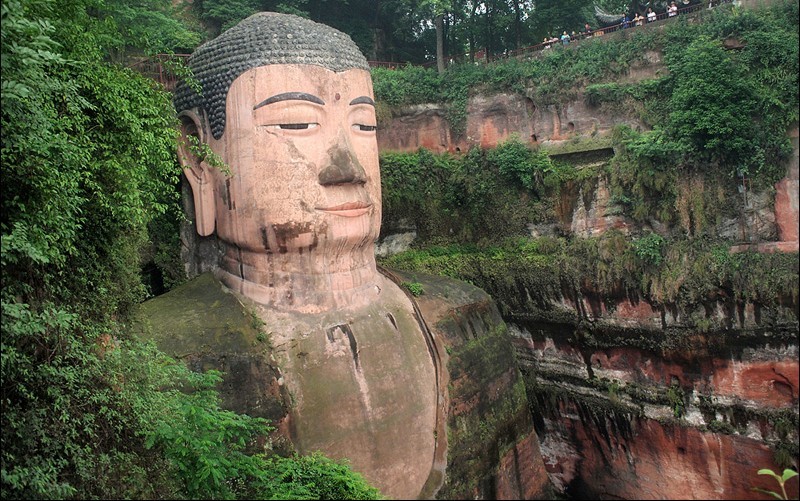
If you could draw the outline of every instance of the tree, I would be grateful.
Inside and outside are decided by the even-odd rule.
[[[591,0],[535,0],[532,16],[535,27],[535,38],[540,41],[544,36],[556,34],[565,31],[569,32],[573,30],[580,31],[588,20],[587,9],[591,4]]]
[[[436,33],[436,53],[437,69],[440,74],[444,72],[446,68],[445,52],[444,47],[445,36],[444,31],[444,18],[446,14],[452,7],[450,0],[421,0],[419,7],[422,9],[427,9],[430,11]]]
[[[674,88],[670,104],[669,131],[671,136],[686,148],[697,152],[700,159],[725,165],[733,165],[740,174],[746,173],[764,161],[764,155],[750,138],[755,136],[753,117],[756,103],[755,90],[741,71],[741,66],[735,65],[726,51],[718,41],[702,36],[693,41],[680,56],[671,61],[670,68],[674,82]]]
[[[2,114],[2,178],[0,322],[2,406],[0,421],[0,496],[4,499],[229,498],[326,496],[333,492],[352,499],[377,497],[378,493],[343,464],[309,458],[269,459],[254,447],[256,438],[270,431],[265,422],[220,409],[214,386],[219,380],[216,374],[198,374],[133,337],[128,326],[134,306],[146,297],[140,274],[140,251],[148,242],[147,226],[154,216],[179,203],[176,187],[180,170],[175,160],[177,121],[170,96],[154,82],[110,61],[114,50],[142,49],[107,16],[113,5],[89,0],[7,0],[2,3]],[[310,475],[286,476],[293,467]],[[321,478],[325,488],[316,489]]]

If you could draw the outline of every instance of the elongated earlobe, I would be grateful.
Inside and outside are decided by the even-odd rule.
[[[214,179],[212,170],[198,150],[199,146],[204,143],[205,139],[200,117],[192,111],[184,111],[179,116],[181,123],[181,133],[178,150],[179,161],[184,170],[185,175],[192,189],[195,211],[195,221],[198,234],[202,236],[207,236],[213,234],[215,227],[216,208]]]

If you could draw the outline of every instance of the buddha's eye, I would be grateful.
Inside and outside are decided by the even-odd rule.
[[[286,124],[278,124],[271,126],[283,130],[303,130],[312,129],[317,127],[320,125],[317,123],[290,123]]]
[[[358,124],[354,124],[353,127],[354,129],[365,132],[373,132],[377,130],[377,126],[371,125]]]

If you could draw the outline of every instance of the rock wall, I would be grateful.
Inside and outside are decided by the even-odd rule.
[[[777,483],[756,473],[761,467],[781,471],[785,465],[798,466],[798,306],[796,297],[769,311],[754,303],[741,304],[719,301],[698,307],[711,324],[704,331],[692,326],[691,314],[624,298],[612,300],[589,295],[580,299],[536,298],[551,303],[553,315],[520,311],[508,317],[517,359],[522,370],[548,475],[556,488],[574,499],[732,499],[768,498],[752,491],[753,486],[776,491]],[[420,147],[457,154],[473,146],[492,147],[515,135],[532,145],[545,146],[553,155],[591,153],[591,161],[605,161],[613,155],[608,138],[613,127],[624,122],[635,129],[645,127],[635,119],[586,105],[581,96],[564,106],[538,106],[522,95],[498,95],[470,98],[465,134],[452,135],[444,109],[433,106],[407,108],[379,131],[379,145],[383,150],[414,151]],[[775,194],[747,192],[742,216],[717,223],[717,235],[743,242],[732,251],[798,252],[798,127],[789,131],[794,150],[784,179],[775,185]],[[599,178],[588,193],[575,193],[559,225],[563,232],[587,238],[614,229],[627,233],[641,230],[615,209],[604,180]],[[647,64],[632,68],[629,81],[652,77],[662,69],[659,53],[652,53]],[[797,481],[791,481],[790,496],[797,496]]]
[[[558,146],[571,139],[583,136],[600,138],[609,135],[614,126],[624,123],[639,129],[644,127],[642,123],[621,114],[599,115],[580,98],[564,106],[554,105],[536,106],[530,98],[517,94],[499,94],[491,96],[474,96],[468,101],[465,133],[458,135],[453,134],[446,118],[446,109],[435,105],[412,106],[396,111],[397,115],[378,129],[379,148],[383,151],[416,151],[420,146],[437,153],[447,152],[452,153],[466,152],[471,146],[490,148],[514,136],[533,145]]]
[[[615,108],[594,107],[587,104],[581,94],[567,104],[538,106],[529,98],[519,94],[499,94],[491,96],[475,96],[468,101],[465,133],[454,135],[446,118],[446,109],[433,105],[416,106],[394,111],[396,116],[378,129],[378,141],[381,151],[416,151],[420,146],[437,153],[459,154],[475,146],[491,148],[514,136],[534,146],[543,146],[554,156],[588,157],[589,161],[606,160],[613,155],[610,140],[611,130],[618,125],[625,124],[637,130],[644,130],[647,126],[634,117],[635,113],[624,113]],[[798,205],[800,150],[798,127],[796,123],[788,132],[793,148],[785,177],[774,186],[774,192],[752,192],[743,186],[741,215],[717,222],[716,232],[720,237],[740,241],[733,251],[753,249],[763,252],[798,252],[798,226],[800,222]],[[603,179],[599,179],[592,193],[576,193],[573,200],[587,200],[589,203],[571,203],[572,212],[564,215],[561,225],[564,232],[582,236],[597,236],[610,229],[618,229],[626,232],[636,228],[615,209]],[[626,78],[629,83],[652,77],[664,71],[660,53],[652,52],[641,62],[633,65]],[[652,221],[653,229],[658,232],[659,221]]]
[[[764,467],[780,472],[787,463],[797,466],[798,349],[796,324],[726,332],[700,333],[687,328],[668,329],[666,333],[640,323],[639,328],[553,324],[520,321],[511,325],[515,348],[523,370],[547,468],[555,486],[574,499],[752,499],[751,487],[776,488],[755,472]]]

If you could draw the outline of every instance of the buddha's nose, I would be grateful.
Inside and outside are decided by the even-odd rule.
[[[324,186],[347,184],[364,184],[366,181],[366,172],[350,148],[348,147],[346,139],[340,138],[328,151],[328,165],[322,169],[319,175],[319,183]]]

